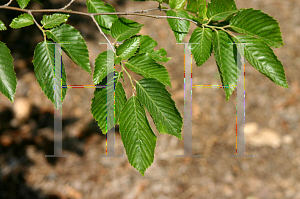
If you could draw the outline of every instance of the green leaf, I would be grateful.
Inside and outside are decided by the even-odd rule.
[[[1,93],[5,95],[11,102],[14,102],[14,98],[16,90],[17,81],[16,74],[14,70],[13,62],[13,58],[11,55],[9,48],[4,43],[0,41],[0,88]]]
[[[277,48],[284,45],[283,42],[281,35],[280,28],[276,20],[264,13],[260,10],[254,10],[252,8],[248,9],[241,9],[236,16],[233,17],[230,22],[230,26],[231,28],[239,33],[245,34],[260,39],[269,45]]]
[[[113,6],[100,0],[87,0],[86,2],[87,8],[89,13],[101,13],[116,12]],[[116,15],[97,15],[96,14],[95,19],[101,28],[103,32],[107,34],[111,34],[110,31],[112,25],[114,21],[118,19],[118,16]]]
[[[47,41],[47,43],[43,41],[43,42],[38,43],[35,49],[34,54],[34,58],[33,62],[35,74],[37,81],[45,94],[54,104],[56,110],[60,105],[57,101],[53,100],[55,99],[54,94],[54,74],[55,76],[54,69],[55,65],[54,64],[54,56],[55,44],[51,42]],[[66,75],[64,65],[62,61],[62,84],[66,86]],[[67,88],[62,88],[62,99],[64,99],[67,91]],[[60,78],[57,79],[60,81]]]
[[[118,41],[122,41],[129,38],[134,35],[138,33],[144,25],[128,19],[121,17],[113,23],[111,29],[111,33],[112,37]]]
[[[175,37],[178,43],[180,43],[186,35],[188,33],[190,26],[190,22],[186,20],[175,19],[167,18],[167,20],[169,24],[175,35]],[[185,18],[189,19],[189,14],[185,11],[183,10],[177,11],[170,10],[167,12],[167,16],[171,16],[176,17]]]
[[[206,12],[207,14],[206,0],[188,0],[187,3],[187,5],[186,10],[191,12],[197,14],[198,18],[198,19],[200,22],[201,23],[205,20],[207,19]]]
[[[177,9],[175,10],[183,9],[186,4],[186,0],[169,0],[169,4],[172,9]]]
[[[170,57],[165,57],[167,54],[166,50],[163,48],[162,48],[158,50],[153,52],[150,54],[153,60],[154,59],[155,61],[162,62],[166,62],[170,60],[172,58]]]
[[[198,44],[191,44],[192,49],[191,50],[197,65],[197,66],[201,66],[202,65],[208,60],[211,55],[212,51],[212,30],[209,28],[203,28],[197,27],[193,32],[189,41],[189,43],[200,43]]]
[[[67,55],[80,67],[86,71],[91,74],[91,69],[89,61],[89,54],[86,43],[82,36],[81,36],[80,32],[73,27],[67,24],[63,24],[60,26],[52,29],[46,32],[47,37],[53,40],[54,42],[61,43],[62,48]]]
[[[134,54],[137,50],[140,44],[140,37],[133,37],[129,39],[128,39],[122,44],[117,48],[116,52],[117,56],[119,56],[123,59],[121,60],[125,60],[133,56]]]
[[[33,23],[34,25],[34,21],[32,16],[26,13],[19,15],[18,17],[13,19],[13,20],[9,26],[12,28],[20,28],[32,25]]]
[[[147,35],[141,35],[140,38],[140,46],[138,52],[139,53],[153,52],[155,50],[153,49],[156,45],[157,47],[157,43],[154,39]]]
[[[66,14],[60,14],[56,13],[52,15],[43,15],[43,20],[42,18],[41,22],[43,26],[43,28],[48,29],[58,26],[63,23],[65,23],[68,19],[70,15]]]
[[[235,38],[233,38],[236,43],[249,43],[248,45],[246,44],[244,49],[245,57],[249,63],[261,73],[270,79],[270,80],[283,87],[288,88],[288,84],[287,83],[283,66],[280,61],[279,61],[271,48],[266,44],[260,40],[256,38],[244,35],[240,35]]]
[[[0,31],[7,30],[7,29],[4,23],[0,20]]]
[[[236,45],[230,44],[233,43],[233,42],[228,34],[223,31],[218,31],[213,33],[214,35],[213,47],[214,55],[218,68],[220,76],[222,83],[223,86],[227,86],[228,87],[226,88],[224,87],[225,92],[226,96],[226,100],[228,101],[235,88],[232,85],[236,85],[240,72],[240,71],[237,66],[237,56]]]
[[[128,157],[129,163],[136,169],[144,176],[146,169],[153,163],[157,137],[154,133],[148,121],[146,116],[145,109],[140,103],[136,96],[132,96],[126,103],[122,111],[120,119],[120,133],[122,141]]]
[[[118,83],[119,78],[121,78],[122,74],[122,73],[115,72],[114,78],[114,82],[116,86],[115,96],[117,97],[115,99],[116,109],[115,111],[116,117],[113,123],[110,119],[108,122],[107,117],[107,107],[108,109],[112,108],[111,111],[113,111],[114,105],[115,104],[111,104],[111,100],[107,102],[107,88],[96,88],[94,92],[94,96],[92,100],[91,108],[91,112],[93,116],[94,119],[98,122],[98,126],[99,126],[103,134],[106,134],[116,123],[117,125],[117,120],[122,109],[126,101],[126,95],[124,99],[124,97],[122,89]],[[100,85],[108,86],[107,85],[107,75],[100,83]],[[106,130],[106,126],[107,124],[107,128]],[[113,100],[112,103],[114,103]]]
[[[112,65],[113,65],[114,60],[115,56],[114,52],[111,50],[107,50],[109,51],[105,51],[99,54],[95,61],[95,67],[93,77],[94,84],[99,84],[107,75],[107,64]],[[108,57],[106,56],[109,55]],[[111,59],[112,58],[114,59]]]
[[[116,65],[121,63],[120,62],[122,61],[122,58],[120,57],[116,57],[114,61],[115,66]]]
[[[191,12],[195,14],[197,14],[199,11],[199,5],[201,5],[204,0],[187,0],[187,3],[186,10]],[[205,1],[205,6],[206,4],[206,0]]]
[[[123,72],[120,72],[120,73],[116,71],[114,71],[114,82],[117,83],[122,77],[123,79]],[[107,74],[106,77],[102,79],[103,80],[96,85],[107,85]],[[98,90],[101,90],[105,88],[103,88],[98,88]]]
[[[18,4],[19,4],[20,8],[24,9],[26,7],[30,1],[31,0],[17,0]]]
[[[115,108],[116,123],[118,123],[121,113],[122,110],[125,105],[125,104],[127,101],[127,99],[125,91],[122,84],[119,82],[118,81],[116,85],[115,89],[116,88],[115,93],[115,97],[117,100],[115,101],[116,105],[115,103],[116,110]]]
[[[181,133],[183,122],[181,115],[175,105],[175,103],[171,97],[171,94],[166,90],[165,86],[155,79],[144,79],[139,80],[136,84],[137,96],[140,101],[147,109],[153,119],[157,129],[161,133],[166,134],[173,135],[181,139],[182,139]]]
[[[192,21],[200,22],[197,17],[192,14],[189,14],[189,19],[194,20]]]
[[[233,14],[237,12],[237,10],[236,5],[234,0],[212,0],[211,3],[208,3],[207,11],[207,15],[209,19],[216,21],[218,21],[224,19]]]
[[[154,78],[156,79],[165,85],[172,87],[171,86],[170,78],[168,72],[164,66],[159,64],[154,60],[152,58],[150,54],[148,53],[143,53],[145,54],[140,54],[136,55],[128,60],[125,65],[127,68],[140,75],[146,78]]]

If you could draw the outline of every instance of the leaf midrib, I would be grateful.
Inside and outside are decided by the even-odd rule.
[[[211,16],[210,20],[211,20],[215,17],[226,13],[231,13],[232,14],[236,12],[238,12],[238,10],[233,10],[231,11],[227,11],[216,14],[212,16]]]
[[[242,32],[242,33],[253,37],[256,36],[258,37],[258,39],[262,40],[262,41],[275,47],[280,46],[282,45],[269,39],[253,33],[241,28],[231,25],[227,26],[230,27],[234,29],[236,29]]]
[[[256,64],[260,66],[260,68],[264,68],[264,67],[252,54],[248,49],[246,46],[244,49],[244,51],[246,51],[250,57],[254,60],[255,60]],[[271,77],[270,72],[269,70],[265,70],[265,71],[269,77]],[[237,41],[239,41],[241,44],[241,41],[237,38],[239,37],[236,37]]]
[[[139,82],[135,82],[139,84],[141,88],[148,97],[152,102],[155,106],[158,111],[159,111],[161,115],[164,119],[165,123],[166,121],[172,129],[175,130],[176,133],[176,129],[172,128],[172,124],[171,126],[169,122],[167,121],[169,120],[165,120],[167,119],[162,113],[159,108],[156,104],[151,98],[146,91],[141,85]]]
[[[155,78],[151,76],[153,75],[151,75],[145,71],[140,70],[138,67],[136,67],[132,64],[128,62],[125,62],[125,67],[126,65],[127,64],[134,68],[142,74],[145,74],[146,72],[146,75],[152,78]]]

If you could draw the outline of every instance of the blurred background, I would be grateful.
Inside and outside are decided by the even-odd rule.
[[[10,29],[0,32],[0,40],[6,43],[12,52],[16,74],[18,78],[15,102],[11,103],[4,95],[0,95],[0,199],[29,198],[64,199],[117,198],[132,199],[141,198],[145,199],[230,198],[244,199],[277,198],[300,198],[300,139],[299,130],[300,97],[299,82],[300,48],[298,44],[300,40],[300,1],[294,0],[251,0],[247,1],[236,0],[237,8],[250,8],[259,9],[273,17],[278,21],[281,28],[284,46],[273,50],[284,67],[289,88],[287,89],[276,85],[246,62],[246,102],[245,155],[254,155],[254,158],[228,157],[235,154],[235,136],[236,92],[226,103],[224,90],[217,88],[193,88],[192,118],[193,138],[193,154],[201,154],[200,158],[181,158],[174,155],[183,155],[184,141],[168,135],[158,133],[151,118],[147,112],[149,121],[157,137],[154,163],[147,170],[144,177],[129,164],[119,133],[115,134],[115,153],[125,157],[114,158],[97,156],[105,154],[105,137],[99,129],[90,112],[91,101],[94,88],[69,88],[63,104],[63,154],[72,156],[67,158],[44,158],[53,153],[54,106],[43,93],[36,80],[32,62],[34,49],[37,43],[44,40],[40,30],[34,25],[20,29]],[[171,60],[164,64],[170,74],[172,88],[168,88],[182,116],[184,115],[184,87],[183,83],[184,59],[184,45],[178,45],[166,19],[155,19],[143,17],[123,16],[145,25],[139,33],[149,35],[157,41],[158,45],[155,49],[165,48]],[[93,72],[94,61],[98,54],[106,50],[106,45],[97,43],[105,41],[90,18],[72,14],[68,22],[79,30],[87,42]],[[193,59],[193,84],[221,84],[216,64],[212,56],[203,66],[197,67]],[[77,66],[63,53],[67,77],[67,84],[93,84],[92,77]],[[157,2],[133,2],[129,0],[106,0],[119,11],[133,11],[158,7]],[[67,4],[66,0],[43,1],[43,7],[34,1],[29,4],[29,8],[35,9],[44,8],[60,8]],[[8,26],[12,19],[22,13],[16,11],[0,10],[0,19]],[[76,0],[69,9],[87,12],[84,0]],[[131,87],[128,77],[124,75],[127,98],[131,97]],[[192,23],[190,30],[183,42],[187,42],[196,26]],[[148,14],[164,15],[163,11],[154,11]],[[138,81],[142,76],[129,72]],[[35,14],[37,21],[41,20],[42,14]],[[4,4],[8,1],[0,0],[0,4]],[[11,6],[18,6],[15,0]]]

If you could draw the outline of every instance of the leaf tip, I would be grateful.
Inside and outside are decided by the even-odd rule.
[[[12,96],[7,96],[9,100],[13,103],[14,103],[14,95]]]
[[[145,171],[139,171],[144,178]]]
[[[282,86],[285,88],[289,88],[288,84],[286,83]]]
[[[229,101],[230,96],[226,96],[226,101]]]
[[[182,134],[179,135],[181,136],[178,136],[179,139],[182,140]]]

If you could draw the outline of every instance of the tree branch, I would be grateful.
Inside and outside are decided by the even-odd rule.
[[[75,0],[71,0],[67,5],[60,9],[66,10],[64,9],[68,8]]]
[[[44,41],[46,41],[46,35],[43,29],[38,23],[35,19],[31,12],[32,11],[28,11],[27,13],[32,16],[33,20],[36,25],[42,32],[44,37]]]
[[[151,15],[141,14],[142,13],[146,13],[150,11],[159,10],[170,10],[168,9],[155,8],[144,10],[142,10],[130,12],[123,12],[103,13],[88,13],[76,11],[69,10],[65,10],[66,8],[72,4],[75,0],[71,0],[66,6],[60,9],[37,9],[35,10],[23,9],[16,7],[12,7],[8,5],[13,1],[11,0],[7,4],[0,6],[0,9],[6,9],[24,12],[26,12],[32,16],[34,16],[31,14],[35,12],[38,13],[42,13],[40,12],[47,13],[57,12],[64,13],[75,14],[87,16],[91,17],[93,21],[96,25],[100,32],[109,43],[111,47],[114,51],[115,52],[114,48],[112,44],[103,32],[102,30],[95,19],[94,16],[103,15],[133,15],[147,17],[159,19],[166,18],[176,19],[185,20],[189,21],[197,25],[199,25],[198,23],[190,19],[178,17],[168,16],[155,15]],[[34,18],[33,18],[35,23],[42,31],[45,37],[44,31],[43,30],[40,25],[36,22]]]
[[[116,53],[114,48],[111,42],[110,41],[103,32],[99,25],[95,19],[93,15],[90,15],[92,19],[96,25],[100,32],[104,37],[107,41],[114,52],[115,53]]]
[[[3,5],[4,6],[9,6],[12,2],[14,0],[10,0],[8,3]]]
[[[157,18],[155,19],[168,18],[177,19],[190,21],[191,22],[197,25],[197,22],[194,21],[190,19],[186,18],[177,17],[169,16],[154,15],[150,15],[140,14],[141,13],[146,13],[149,11],[155,10],[159,10],[158,8],[148,9],[149,10],[144,10],[129,12],[121,12],[103,13],[88,13],[76,11],[59,9],[49,9],[33,10],[23,9],[15,7],[7,6],[0,6],[0,9],[7,9],[19,11],[23,12],[27,12],[29,11],[33,13],[36,12],[43,12],[47,13],[54,12],[59,12],[63,13],[76,14],[80,15],[89,16],[94,15],[92,16],[103,15],[133,15],[146,17]],[[164,9],[167,10],[169,9]]]

